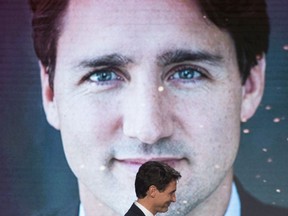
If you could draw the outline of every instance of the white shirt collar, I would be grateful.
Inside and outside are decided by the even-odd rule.
[[[240,216],[241,214],[240,200],[239,196],[235,183],[233,182],[232,186],[232,190],[230,199],[227,210],[226,211],[225,216]]]
[[[142,205],[136,201],[133,203],[143,212],[145,216],[155,216],[153,214]]]
[[[225,216],[239,216],[241,215],[240,200],[239,195],[234,182],[232,185],[232,189],[231,196]],[[140,203],[136,202],[135,201],[135,205],[142,210],[142,211],[145,215],[146,216],[152,216],[154,215],[143,206]],[[83,206],[80,202],[79,212],[79,216],[85,216]]]

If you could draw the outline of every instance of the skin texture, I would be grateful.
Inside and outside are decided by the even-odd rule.
[[[143,1],[130,0],[118,2],[119,1],[75,0],[70,3],[64,21],[64,27],[58,43],[57,60],[54,83],[54,92],[49,86],[46,70],[41,66],[43,102],[48,121],[54,127],[60,130],[68,163],[78,179],[81,199],[87,215],[96,215],[90,212],[97,208],[97,215],[108,215],[107,209],[112,209],[115,214],[123,215],[135,199],[135,193],[133,189],[135,175],[140,163],[150,159],[165,161],[181,173],[182,177],[177,190],[177,202],[173,204],[165,215],[198,215],[223,215],[229,201],[233,171],[232,167],[238,150],[240,135],[240,122],[248,120],[254,114],[263,93],[265,60],[259,57],[259,64],[251,69],[251,74],[242,86],[233,42],[228,33],[219,29],[203,17],[194,1],[151,0]],[[102,205],[102,210],[96,206]],[[171,58],[177,56],[181,58]]]

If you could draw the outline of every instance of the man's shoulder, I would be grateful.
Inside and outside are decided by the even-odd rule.
[[[133,203],[130,208],[125,215],[126,216],[145,216],[143,212]]]
[[[267,204],[263,203],[255,198],[246,191],[245,190],[237,179],[235,181],[241,204],[241,216],[288,216],[288,209],[277,206]]]

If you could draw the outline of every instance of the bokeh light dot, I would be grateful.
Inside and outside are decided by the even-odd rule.
[[[164,87],[163,86],[159,86],[158,89],[159,93],[160,92],[164,91]]]
[[[248,129],[243,129],[243,133],[245,134],[249,134],[250,132],[250,130]]]
[[[268,105],[264,108],[267,110],[271,110],[273,108],[269,105]]]

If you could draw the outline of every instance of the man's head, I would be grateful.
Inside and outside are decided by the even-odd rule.
[[[175,196],[177,181],[181,177],[180,173],[168,165],[164,163],[157,161],[149,161],[141,165],[137,173],[135,181],[135,188],[136,194],[140,203],[146,205],[145,207],[149,209],[152,213],[156,214],[158,212],[166,212],[171,202],[176,202],[176,194]]]
[[[152,160],[165,161],[183,175],[178,192],[178,202],[170,208],[168,215],[174,215],[179,212],[184,215],[193,210],[202,208],[203,203],[208,204],[224,193],[228,194],[233,173],[232,168],[238,149],[240,137],[240,122],[248,119],[253,115],[261,100],[264,84],[265,54],[268,44],[268,23],[264,1],[235,1],[198,1],[151,0],[139,1],[133,0],[115,1],[81,0],[72,0],[59,6],[59,13],[50,4],[39,1],[41,6],[34,6],[34,39],[37,54],[40,60],[43,102],[48,121],[52,126],[61,131],[64,149],[69,164],[78,179],[81,192],[88,193],[120,214],[123,214],[128,204],[134,200],[132,186],[136,170],[143,161]]]

